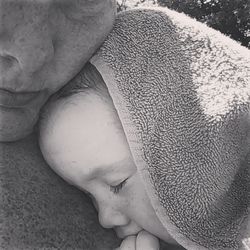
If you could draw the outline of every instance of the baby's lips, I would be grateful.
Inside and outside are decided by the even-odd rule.
[[[136,226],[132,228],[126,227],[118,227],[114,228],[114,229],[116,233],[119,238],[123,239],[130,236],[134,236],[138,234],[138,233],[142,231],[142,228]]]

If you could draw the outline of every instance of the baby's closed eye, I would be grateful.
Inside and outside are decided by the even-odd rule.
[[[114,193],[114,194],[118,194],[122,188],[123,188],[126,183],[128,179],[127,177],[126,179],[121,182],[118,184],[114,186],[111,185],[110,187],[110,191]]]

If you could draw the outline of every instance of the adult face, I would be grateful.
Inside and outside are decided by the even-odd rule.
[[[102,226],[106,228],[114,228],[118,236],[122,238],[137,234],[143,229],[169,243],[175,243],[175,242],[160,222],[152,206],[133,160],[123,131],[121,127],[119,119],[108,104],[97,96],[89,94],[78,94],[66,100],[62,99],[57,102],[42,122],[41,129],[40,143],[43,154],[46,160],[55,171],[67,181],[82,190],[90,194],[99,214],[99,220]]]
[[[92,54],[102,42],[112,27],[115,14],[115,0],[34,0],[30,1],[20,0],[0,0],[0,141],[10,141],[19,139],[30,133],[38,118],[39,111],[50,95],[55,92],[72,78],[77,73]]]

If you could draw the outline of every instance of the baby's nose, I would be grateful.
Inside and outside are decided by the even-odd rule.
[[[116,209],[111,206],[104,206],[100,207],[99,205],[98,209],[99,211],[98,213],[99,217],[99,221],[101,225],[105,228],[112,228],[114,227],[127,225],[129,223],[129,219],[122,213]]]

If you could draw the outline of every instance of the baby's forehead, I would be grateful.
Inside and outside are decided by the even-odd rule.
[[[65,98],[60,98],[51,102],[45,107],[41,127],[44,133],[44,127],[47,134],[57,130],[60,128],[65,130],[80,126],[84,129],[100,129],[97,125],[102,123],[111,125],[116,130],[121,128],[120,120],[117,114],[111,98],[110,98],[95,90],[90,89],[86,91],[77,93],[73,95],[69,96]]]
[[[87,92],[81,92],[65,97],[56,99],[51,101],[44,107],[42,116],[43,118],[43,124],[52,125],[59,122],[61,123],[67,121],[64,118],[75,115],[79,115],[80,116],[89,111],[93,110],[98,103],[100,103],[100,99],[94,91],[89,91]]]
[[[49,113],[41,128],[40,141],[44,152],[55,160],[58,166],[60,165],[62,161],[69,162],[73,159],[79,159],[79,162],[88,166],[94,166],[98,163],[99,165],[104,164],[109,165],[113,160],[123,158],[128,155],[129,149],[125,135],[118,116],[114,111],[112,104],[104,100],[94,93],[87,94],[87,95],[80,93],[69,98],[59,99],[51,104],[48,108]],[[116,158],[114,159],[113,151],[116,151]],[[98,158],[95,157],[98,152]]]

